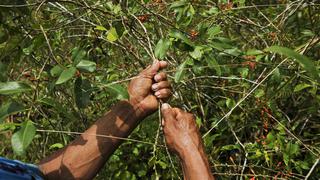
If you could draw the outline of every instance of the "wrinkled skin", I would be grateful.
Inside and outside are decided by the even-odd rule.
[[[212,175],[207,157],[205,153],[204,146],[202,142],[198,127],[197,127],[195,122],[195,118],[192,114],[185,112],[180,109],[176,108],[171,108],[167,103],[163,104],[161,109],[163,117],[163,124],[162,122],[165,137],[168,148],[179,156],[181,163],[185,180],[211,180],[215,178]]]
[[[167,63],[164,61],[155,61],[152,65],[148,67],[144,70],[135,78],[131,81],[129,85],[128,90],[130,97],[130,103],[134,106],[138,106],[144,115],[150,115],[158,109],[158,99],[165,100],[170,97],[172,93],[170,83],[168,82],[166,74],[163,72],[157,72],[167,67]]]
[[[201,150],[203,147],[198,128],[196,125],[195,121],[195,117],[190,113],[185,112],[180,109],[176,108],[171,108],[167,109],[162,109],[163,115],[164,116],[163,127],[167,144],[170,149],[179,155],[179,156],[183,154],[184,149],[187,147],[194,147],[197,149]]]

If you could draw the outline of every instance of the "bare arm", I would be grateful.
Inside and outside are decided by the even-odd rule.
[[[166,80],[166,75],[163,73],[156,73],[162,68],[166,67],[166,62],[156,62],[145,70],[135,79],[131,81],[128,91],[130,96],[130,100],[117,103],[111,110],[102,117],[83,134],[67,146],[54,154],[42,160],[39,164],[41,170],[47,179],[93,179],[108,159],[121,143],[122,141],[118,139],[106,138],[95,136],[98,134],[120,137],[127,137],[139,123],[143,119],[148,115],[152,113],[157,109],[158,102],[157,98],[164,99],[171,95],[170,85]],[[154,92],[150,91],[153,84],[159,87],[153,88]]]
[[[163,104],[162,108],[162,112],[164,120],[163,122],[164,132],[165,138],[169,148],[179,156],[181,163],[185,180],[213,180],[214,178],[212,175],[206,154],[205,155],[204,147],[202,141],[200,137],[199,131],[195,123],[195,120],[193,115],[176,108],[172,108],[167,104]]]

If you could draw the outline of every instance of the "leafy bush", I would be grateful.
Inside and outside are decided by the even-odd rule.
[[[35,162],[68,144],[78,133],[82,132],[118,100],[127,98],[126,86],[128,81],[155,58],[163,59],[169,62],[170,66],[166,71],[171,79],[175,93],[169,103],[195,113],[212,166],[212,172],[222,179],[228,179],[242,176],[246,178],[309,179],[319,179],[320,170],[316,168],[320,156],[319,129],[320,110],[319,81],[320,36],[320,7],[317,1],[293,1],[285,0],[273,1],[227,0],[211,1],[207,0],[179,1],[147,0],[118,1],[68,0],[51,1],[19,0],[2,0],[0,4],[0,129],[1,156],[23,160],[29,162]],[[96,179],[147,179],[161,177],[161,179],[179,179],[181,173],[177,159],[171,157],[163,146],[163,136],[155,143],[159,132],[158,113],[143,121],[130,137],[143,142],[125,141],[108,162]]]

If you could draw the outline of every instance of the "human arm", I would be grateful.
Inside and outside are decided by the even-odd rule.
[[[171,94],[169,81],[168,83],[165,73],[158,73],[159,70],[166,67],[167,63],[156,61],[156,62],[143,71],[135,78],[130,83],[128,89],[130,97],[129,101],[122,101],[116,104],[113,108],[97,121],[87,130],[80,136],[67,146],[54,154],[42,160],[39,164],[40,169],[44,174],[46,179],[92,179],[103,166],[108,159],[121,143],[120,139],[100,137],[96,135],[104,135],[125,138],[132,132],[142,119],[151,114],[158,108],[158,99],[167,99]],[[152,88],[152,86],[158,85],[158,88]]]
[[[199,131],[196,125],[195,120],[193,115],[185,112],[177,108],[172,108],[167,104],[163,104],[161,109],[163,117],[163,126],[166,142],[170,150],[176,153],[180,158],[184,176],[184,180],[213,180],[214,178],[211,173],[209,164],[200,135]]]

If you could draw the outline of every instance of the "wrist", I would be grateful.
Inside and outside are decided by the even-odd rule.
[[[142,104],[137,101],[133,99],[130,99],[128,102],[132,107],[135,112],[136,116],[140,119],[145,118],[148,114],[146,110],[144,108]]]

